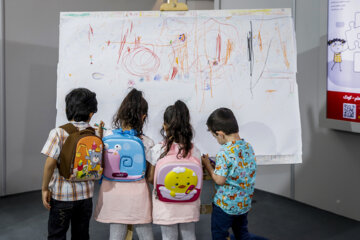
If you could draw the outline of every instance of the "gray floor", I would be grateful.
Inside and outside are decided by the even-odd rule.
[[[255,191],[255,202],[249,216],[249,230],[253,233],[275,240],[304,240],[327,239],[331,240],[360,239],[360,222],[355,221],[296,202],[289,199],[258,190]],[[40,191],[26,193],[0,198],[0,240],[20,239],[33,240],[46,239],[48,212],[43,207],[41,201],[41,195]],[[202,215],[201,220],[196,226],[196,234],[198,240],[211,240],[210,219],[210,215]],[[91,220],[90,233],[91,239],[108,239],[108,225],[99,223]],[[160,230],[158,226],[154,226],[154,231],[155,239],[161,239]],[[207,189],[205,185],[203,192],[211,192],[211,189]],[[96,196],[93,202],[96,203]]]

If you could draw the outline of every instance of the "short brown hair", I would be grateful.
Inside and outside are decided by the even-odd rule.
[[[239,131],[239,129],[237,121],[233,113],[230,109],[226,108],[219,108],[212,112],[208,119],[206,123],[210,131],[211,131],[216,134],[216,131],[222,131],[227,135],[240,132]]]

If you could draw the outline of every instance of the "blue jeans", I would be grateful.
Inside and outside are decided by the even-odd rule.
[[[226,213],[219,207],[213,204],[213,209],[211,218],[211,222],[212,240],[224,240],[228,238],[230,233],[228,231],[231,227],[232,229],[236,240],[266,240],[266,238],[256,236],[249,233],[247,228],[248,222],[247,217],[247,213],[240,215],[231,215]]]
[[[92,213],[92,198],[83,200],[75,201],[58,201],[51,198],[50,205],[51,207],[49,215],[48,226],[48,240],[66,240],[66,233],[69,228],[71,221],[71,239],[76,240],[89,240],[89,224]]]

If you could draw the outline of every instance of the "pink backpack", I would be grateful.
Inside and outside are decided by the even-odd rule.
[[[178,148],[177,144],[173,144],[168,154],[157,162],[155,170],[155,174],[154,185],[156,189],[156,194],[159,200],[165,202],[191,202],[195,201],[199,198],[202,186],[203,172],[200,159],[198,159],[190,155],[186,158],[177,159]]]

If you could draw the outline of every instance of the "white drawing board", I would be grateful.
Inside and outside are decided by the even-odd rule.
[[[301,163],[301,131],[297,84],[296,79],[296,43],[293,23],[290,9],[273,9],[269,10],[230,10],[208,11],[168,12],[72,12],[61,13],[57,95],[57,126],[67,121],[65,111],[65,96],[72,88],[85,87],[96,92],[99,105],[92,122],[105,121],[107,127],[111,127],[112,118],[125,95],[134,87],[144,92],[144,96],[149,104],[149,116],[145,129],[145,134],[157,141],[161,140],[160,132],[164,109],[179,99],[184,101],[189,107],[195,135],[194,142],[202,152],[215,155],[220,146],[207,130],[206,121],[211,112],[220,107],[228,107],[235,113],[240,127],[240,136],[252,144],[256,153],[259,164]]]

